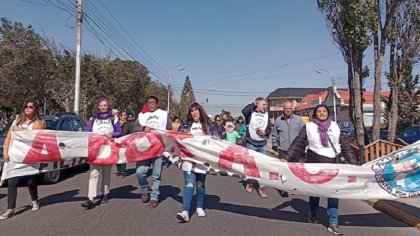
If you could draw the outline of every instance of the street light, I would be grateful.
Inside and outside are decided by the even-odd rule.
[[[336,89],[335,78],[333,74],[327,70],[325,69],[321,69],[316,71],[317,73],[327,75],[330,77],[332,84],[333,97],[334,121],[337,122],[336,111],[336,98],[335,100],[336,93]]]
[[[179,67],[182,67],[177,70],[180,71],[185,70],[185,68],[180,64],[177,65],[172,67],[171,67],[169,71],[168,78],[168,94],[167,111],[169,115],[170,103],[170,87],[171,81],[173,74],[173,70]]]

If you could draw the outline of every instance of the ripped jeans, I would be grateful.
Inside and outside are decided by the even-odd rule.
[[[183,205],[182,210],[188,212],[190,208],[191,202],[194,192],[194,187],[196,187],[196,201],[196,207],[199,208],[203,208],[204,203],[205,191],[205,183],[206,175],[192,172],[184,171],[184,181],[185,185],[184,188]]]

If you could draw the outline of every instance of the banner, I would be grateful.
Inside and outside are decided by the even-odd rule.
[[[30,164],[41,162],[57,162],[73,160],[75,158],[87,158],[88,162],[96,164],[111,164],[141,161],[157,157],[166,154],[175,164],[185,159],[194,162],[204,172],[214,171],[227,175],[235,176],[245,179],[253,179],[269,186],[296,194],[347,199],[390,199],[414,197],[420,197],[420,141],[362,166],[339,164],[324,164],[320,163],[312,164],[284,162],[240,146],[229,143],[204,135],[194,135],[169,131],[155,131],[151,133],[136,133],[111,141],[104,136],[91,133],[39,130],[14,132],[9,153],[12,162]],[[13,176],[6,174],[6,179]],[[8,172],[13,170],[8,168]]]

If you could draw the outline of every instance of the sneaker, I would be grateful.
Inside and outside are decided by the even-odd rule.
[[[107,195],[102,195],[101,198],[101,204],[105,204],[109,203],[109,198],[108,200]]]
[[[308,218],[308,222],[311,223],[318,223],[317,215],[314,213],[310,213]]]
[[[250,193],[253,191],[253,183],[251,182],[247,182],[246,187],[246,191]]]
[[[335,235],[343,235],[343,232],[342,232],[337,224],[329,224],[328,229],[329,232]]]
[[[121,172],[121,178],[124,179],[125,179],[127,175],[126,172]]]
[[[258,190],[260,191],[258,191],[261,198],[267,198],[268,197],[267,192],[265,187],[263,187]]]
[[[12,217],[12,215],[13,217],[15,213],[13,209],[8,209],[4,214],[0,215],[0,220],[4,220]]]
[[[158,201],[156,200],[150,200],[149,204],[149,208],[156,208],[158,205]]]
[[[87,209],[92,209],[94,205],[93,201],[92,201],[89,199],[81,203],[81,206]]]
[[[35,211],[40,209],[40,206],[38,201],[32,201],[32,203],[30,205],[32,206],[32,210]]]
[[[116,176],[120,176],[121,174],[121,172],[117,171],[116,174]]]
[[[196,212],[199,217],[204,217],[206,215],[204,210],[202,209],[204,208],[198,208],[197,207]]]
[[[187,211],[182,211],[181,213],[177,213],[176,218],[182,222],[189,222],[189,215]]]
[[[142,193],[141,194],[141,199],[143,203],[145,203],[149,202],[150,198],[150,194],[148,192],[144,192]]]

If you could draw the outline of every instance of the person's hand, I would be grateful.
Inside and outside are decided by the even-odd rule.
[[[108,138],[108,139],[112,141],[113,139],[114,141],[114,139],[111,133],[108,133],[103,135]]]
[[[147,126],[144,128],[144,132],[149,133],[151,132],[152,128]]]
[[[281,158],[280,161],[281,162],[289,162],[285,159]]]
[[[278,152],[278,146],[273,146],[272,149],[277,152]]]
[[[260,129],[258,129],[256,133],[261,137],[265,137],[266,136],[266,132],[264,130]]]

